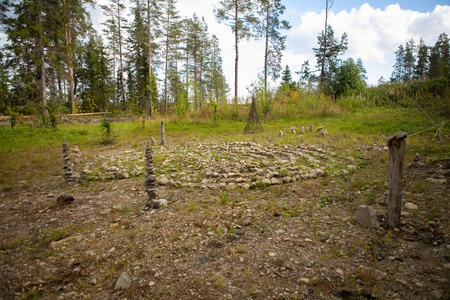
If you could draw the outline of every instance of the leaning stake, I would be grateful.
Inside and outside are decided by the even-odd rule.
[[[397,228],[400,224],[401,207],[402,189],[403,166],[405,145],[406,145],[405,139],[407,136],[407,132],[399,132],[389,138],[386,145],[389,147],[390,158],[389,163],[389,180],[388,201],[387,222],[388,228]]]

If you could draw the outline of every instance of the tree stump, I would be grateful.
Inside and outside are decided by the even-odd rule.
[[[406,144],[405,139],[407,136],[407,132],[399,132],[389,138],[387,142],[389,149],[390,156],[389,163],[389,179],[388,200],[387,223],[388,228],[397,228],[400,224],[401,210],[402,188],[403,167],[405,146]]]

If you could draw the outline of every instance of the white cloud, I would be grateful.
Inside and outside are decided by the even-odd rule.
[[[344,57],[362,58],[364,64],[368,72],[369,84],[376,84],[380,76],[389,77],[391,73],[395,57],[394,53],[397,49],[399,44],[404,44],[413,37],[417,44],[422,37],[428,45],[434,45],[439,34],[443,32],[450,33],[450,6],[436,6],[432,12],[426,13],[401,9],[398,4],[390,5],[383,9],[376,9],[366,3],[349,11],[343,11],[332,13],[330,17],[330,23],[339,37],[344,32],[348,32],[349,48]],[[286,32],[287,38],[286,48],[283,59],[283,67],[288,63],[294,78],[298,78],[293,71],[300,71],[302,62],[309,59],[312,70],[316,62],[312,48],[317,46],[317,36],[324,28],[324,11],[318,13],[310,11],[300,13],[299,7],[288,7],[286,17],[293,18],[290,22],[296,24],[301,20],[300,25]],[[219,39],[219,44],[222,52],[224,72],[231,89],[230,96],[234,94],[234,70],[235,60],[234,37],[229,27],[216,21],[214,14],[214,8],[219,6],[219,0],[199,0],[195,1],[179,0],[176,5],[181,17],[191,17],[195,12],[200,18],[204,17],[208,25],[209,32],[216,35]],[[245,97],[248,93],[246,89],[252,82],[257,80],[258,74],[263,71],[264,45],[263,41],[244,41],[239,44],[239,95]],[[100,15],[91,16],[95,25],[105,20],[99,21]],[[99,0],[107,4],[108,0]]]
[[[344,57],[362,58],[367,70],[370,84],[376,84],[379,76],[389,77],[394,63],[394,53],[400,44],[404,44],[413,37],[417,44],[422,37],[428,45],[433,45],[441,32],[450,32],[450,6],[437,6],[431,13],[422,13],[415,11],[401,9],[398,4],[388,6],[384,9],[374,9],[367,3],[358,8],[353,8],[350,12],[344,11],[331,14],[329,19],[336,35],[340,36],[344,32],[348,33],[349,48]],[[294,57],[300,57],[300,53],[307,57],[312,57],[313,53],[311,49],[317,46],[317,34],[323,30],[325,14],[323,10],[320,14],[313,12],[306,12],[300,16],[302,21],[301,25],[289,32],[288,37],[288,46],[285,56],[285,62],[298,68],[298,63]],[[314,65],[315,59],[313,58],[309,65]]]

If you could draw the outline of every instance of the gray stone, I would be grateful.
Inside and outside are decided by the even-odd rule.
[[[170,181],[166,178],[162,176],[160,176],[159,178],[158,176],[157,182],[159,185],[163,185],[164,186],[168,184],[169,182]]]
[[[320,133],[322,137],[323,136],[327,136],[328,135],[328,131],[326,129],[322,129]]]
[[[408,202],[406,203],[405,204],[405,208],[411,211],[417,211],[419,208],[419,206],[413,203],[409,202]]]
[[[383,279],[387,277],[387,274],[376,269],[371,267],[359,266],[357,270],[355,272],[358,277],[364,280],[371,280],[378,281]]]
[[[313,131],[313,126],[311,123],[309,126],[309,132],[312,133]]]
[[[152,200],[151,201],[152,207],[156,209],[158,209],[162,207],[163,206],[167,206],[168,204],[168,203],[166,199],[154,199]]]
[[[369,228],[376,228],[380,227],[380,225],[378,221],[375,213],[372,207],[370,206],[360,206],[357,211],[355,217],[356,222],[361,225],[365,226]]]
[[[278,180],[278,179],[273,177],[273,178],[270,179],[270,181],[272,185],[277,185],[282,183]]]
[[[246,183],[244,183],[241,185],[243,189],[247,190],[250,189],[250,185]]]
[[[69,204],[73,202],[75,200],[73,196],[66,194],[59,196],[56,200],[58,204],[63,205]]]
[[[118,290],[120,289],[124,290],[129,289],[132,283],[132,280],[129,275],[125,272],[123,272],[119,277],[116,282],[114,286],[114,290]]]
[[[271,180],[267,178],[263,179],[262,178],[262,183],[263,183],[268,186],[271,185]]]
[[[431,183],[440,184],[445,184],[447,183],[446,179],[429,178],[428,179],[427,177],[426,181]]]
[[[441,290],[435,290],[431,292],[430,291],[430,295],[434,297],[432,298],[438,299],[442,299],[444,295],[444,292]]]

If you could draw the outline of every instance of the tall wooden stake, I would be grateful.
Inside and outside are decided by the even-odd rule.
[[[164,121],[161,121],[160,136],[160,144],[163,145],[165,144],[165,128]]]
[[[405,145],[406,145],[405,139],[407,136],[407,132],[399,132],[389,138],[387,142],[389,149],[390,156],[389,165],[389,180],[388,201],[387,224],[389,228],[397,228],[400,224],[401,209],[402,189],[403,166]]]

